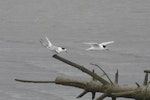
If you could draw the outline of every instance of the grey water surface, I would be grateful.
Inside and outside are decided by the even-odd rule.
[[[0,0],[0,100],[77,100],[76,97],[83,91],[72,87],[66,87],[53,84],[43,84],[21,83],[14,81],[14,78],[34,80],[54,80],[58,76],[70,76],[85,79],[90,81],[91,77],[74,68],[59,61],[51,57],[52,53],[41,45],[39,41],[42,38],[46,35],[49,37],[53,44],[64,47],[68,49],[68,53],[59,54],[62,56],[84,66],[91,70],[93,69],[100,75],[104,74],[99,69],[94,66],[92,66],[88,63],[95,63],[101,66],[108,74],[112,80],[114,80],[114,76],[117,69],[119,70],[119,85],[126,86],[136,87],[135,82],[137,82],[142,85],[144,78],[144,69],[150,69],[150,0]],[[82,43],[85,42],[103,42],[110,41],[112,40],[116,43],[109,45],[109,51],[85,51],[89,46]],[[91,100],[91,94],[89,94],[78,100]],[[123,98],[119,98],[116,100],[128,100]],[[107,98],[104,100],[111,100],[111,98]],[[100,96],[102,94],[97,94],[96,97]]]

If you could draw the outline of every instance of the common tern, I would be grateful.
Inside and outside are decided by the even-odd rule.
[[[107,42],[103,42],[99,44],[100,43],[83,43],[85,44],[89,44],[91,47],[87,49],[85,49],[90,51],[95,50],[108,50],[107,46],[106,45],[113,43],[114,43],[114,41],[111,41]]]
[[[50,41],[46,35],[45,38],[47,42],[47,43],[43,41],[45,40],[41,39],[40,42],[44,47],[49,49],[55,54],[59,54],[61,52],[67,52],[67,49],[62,47],[54,46]]]

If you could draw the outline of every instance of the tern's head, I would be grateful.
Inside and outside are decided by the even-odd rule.
[[[62,47],[62,50],[66,52],[67,52],[67,49]]]

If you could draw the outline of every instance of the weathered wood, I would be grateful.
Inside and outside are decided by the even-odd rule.
[[[112,100],[116,100],[117,98],[116,97],[112,97]]]
[[[111,84],[96,74],[90,71],[84,67],[80,65],[70,61],[61,57],[57,55],[53,55],[54,58],[59,60],[74,67],[86,73],[92,77],[96,79],[102,83],[103,84]]]
[[[118,76],[119,78],[118,68],[117,71],[115,75],[115,84],[118,84]]]
[[[98,98],[95,100],[102,100],[107,97],[107,94],[105,93],[103,94]]]
[[[54,55],[53,57],[65,63],[75,67],[91,76],[96,79],[103,84],[99,90],[99,92],[104,93],[104,95],[103,95],[96,100],[103,100],[105,97],[106,94],[106,97],[112,97],[114,98],[119,97],[130,98],[138,100],[142,100],[144,98],[146,100],[150,100],[150,91],[147,91],[146,89],[146,95],[145,94],[145,93],[143,89],[144,88],[139,87],[135,88],[123,88],[118,85],[111,84],[102,78],[97,75],[98,74],[93,73],[84,67],[77,64],[68,60],[57,55]],[[118,83],[118,71],[116,74],[116,78],[115,82]],[[97,90],[96,87],[95,90]],[[146,72],[148,72],[147,70]],[[144,92],[144,94],[142,93]]]
[[[98,65],[93,63],[90,63],[90,64],[98,67],[104,74],[105,76],[106,74],[106,76],[112,85],[113,83],[106,72]]]
[[[95,93],[93,92],[97,93],[96,92],[104,93],[104,95],[103,95],[96,100],[102,100],[106,97],[114,97],[112,98],[118,97],[116,98],[120,97],[129,98],[139,100],[150,100],[150,92],[145,86],[145,90],[143,86],[143,88],[133,88],[125,87],[121,87],[117,85],[108,84],[104,85],[97,81],[93,80],[90,81],[76,80],[72,78],[58,77],[53,81],[37,81],[25,80],[15,79],[15,80],[20,82],[37,83],[53,83],[66,86],[70,86],[82,89],[85,91],[77,97],[81,97],[83,96],[88,92]],[[144,98],[146,99],[143,99]]]
[[[145,73],[150,73],[150,70],[144,70]]]
[[[17,81],[21,82],[34,83],[56,83],[53,81],[38,81],[28,80],[16,79],[14,80]]]
[[[148,72],[147,74],[146,72],[145,77],[143,84],[145,87],[148,83]]]
[[[78,96],[76,97],[79,98],[80,98],[86,94],[87,94],[87,92],[89,91],[85,90]]]
[[[108,96],[112,96],[111,92],[112,93],[117,93],[121,91],[130,91],[134,89],[128,88],[121,88],[117,86],[115,88],[114,84],[112,89],[111,85],[108,84],[104,85],[97,81],[92,81],[94,80],[88,81],[90,82],[79,80],[75,80],[71,78],[67,78],[59,76],[60,77],[58,77],[53,81],[33,81],[29,80],[15,79],[15,80],[20,82],[35,83],[53,83],[66,86],[70,86],[82,89],[85,91],[77,97],[80,97],[84,95],[88,92],[95,93],[93,92],[108,93],[110,93],[106,95]]]
[[[150,100],[150,90],[148,90],[148,87],[150,83],[148,83],[148,72],[150,72],[146,70],[145,72],[147,73],[145,77],[144,84],[145,85],[141,86],[137,83],[136,82],[137,86],[136,88],[131,87],[123,87],[119,86],[118,81],[118,71],[116,72],[115,79],[115,83],[117,84],[111,84],[99,76],[95,73],[91,71],[90,71],[83,66],[77,64],[73,62],[61,57],[57,55],[54,55],[53,57],[59,60],[76,68],[80,70],[85,73],[86,73],[92,77],[93,77],[94,80],[89,81],[77,80],[76,80],[72,78],[57,77],[54,81],[35,81],[27,80],[15,79],[15,80],[20,82],[37,83],[53,83],[66,86],[70,86],[82,89],[84,90],[78,97],[78,98],[84,96],[87,92],[91,92],[92,94],[92,100],[95,98],[95,93],[98,92],[103,93],[103,95],[102,95],[98,98],[95,100],[102,100],[107,97],[112,97],[112,100],[117,100],[115,99],[120,97],[127,98],[138,100]]]

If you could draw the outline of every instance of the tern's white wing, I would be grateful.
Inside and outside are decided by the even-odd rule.
[[[42,38],[40,41],[40,43],[46,48],[48,48],[49,47],[47,43],[46,44]]]
[[[115,42],[113,41],[108,41],[110,42],[104,42],[100,44],[102,45],[107,45]]]
[[[100,47],[98,43],[85,43],[83,44],[88,44],[92,47]]]
[[[48,43],[48,46],[51,47],[52,45],[52,44],[46,35],[45,37]]]

